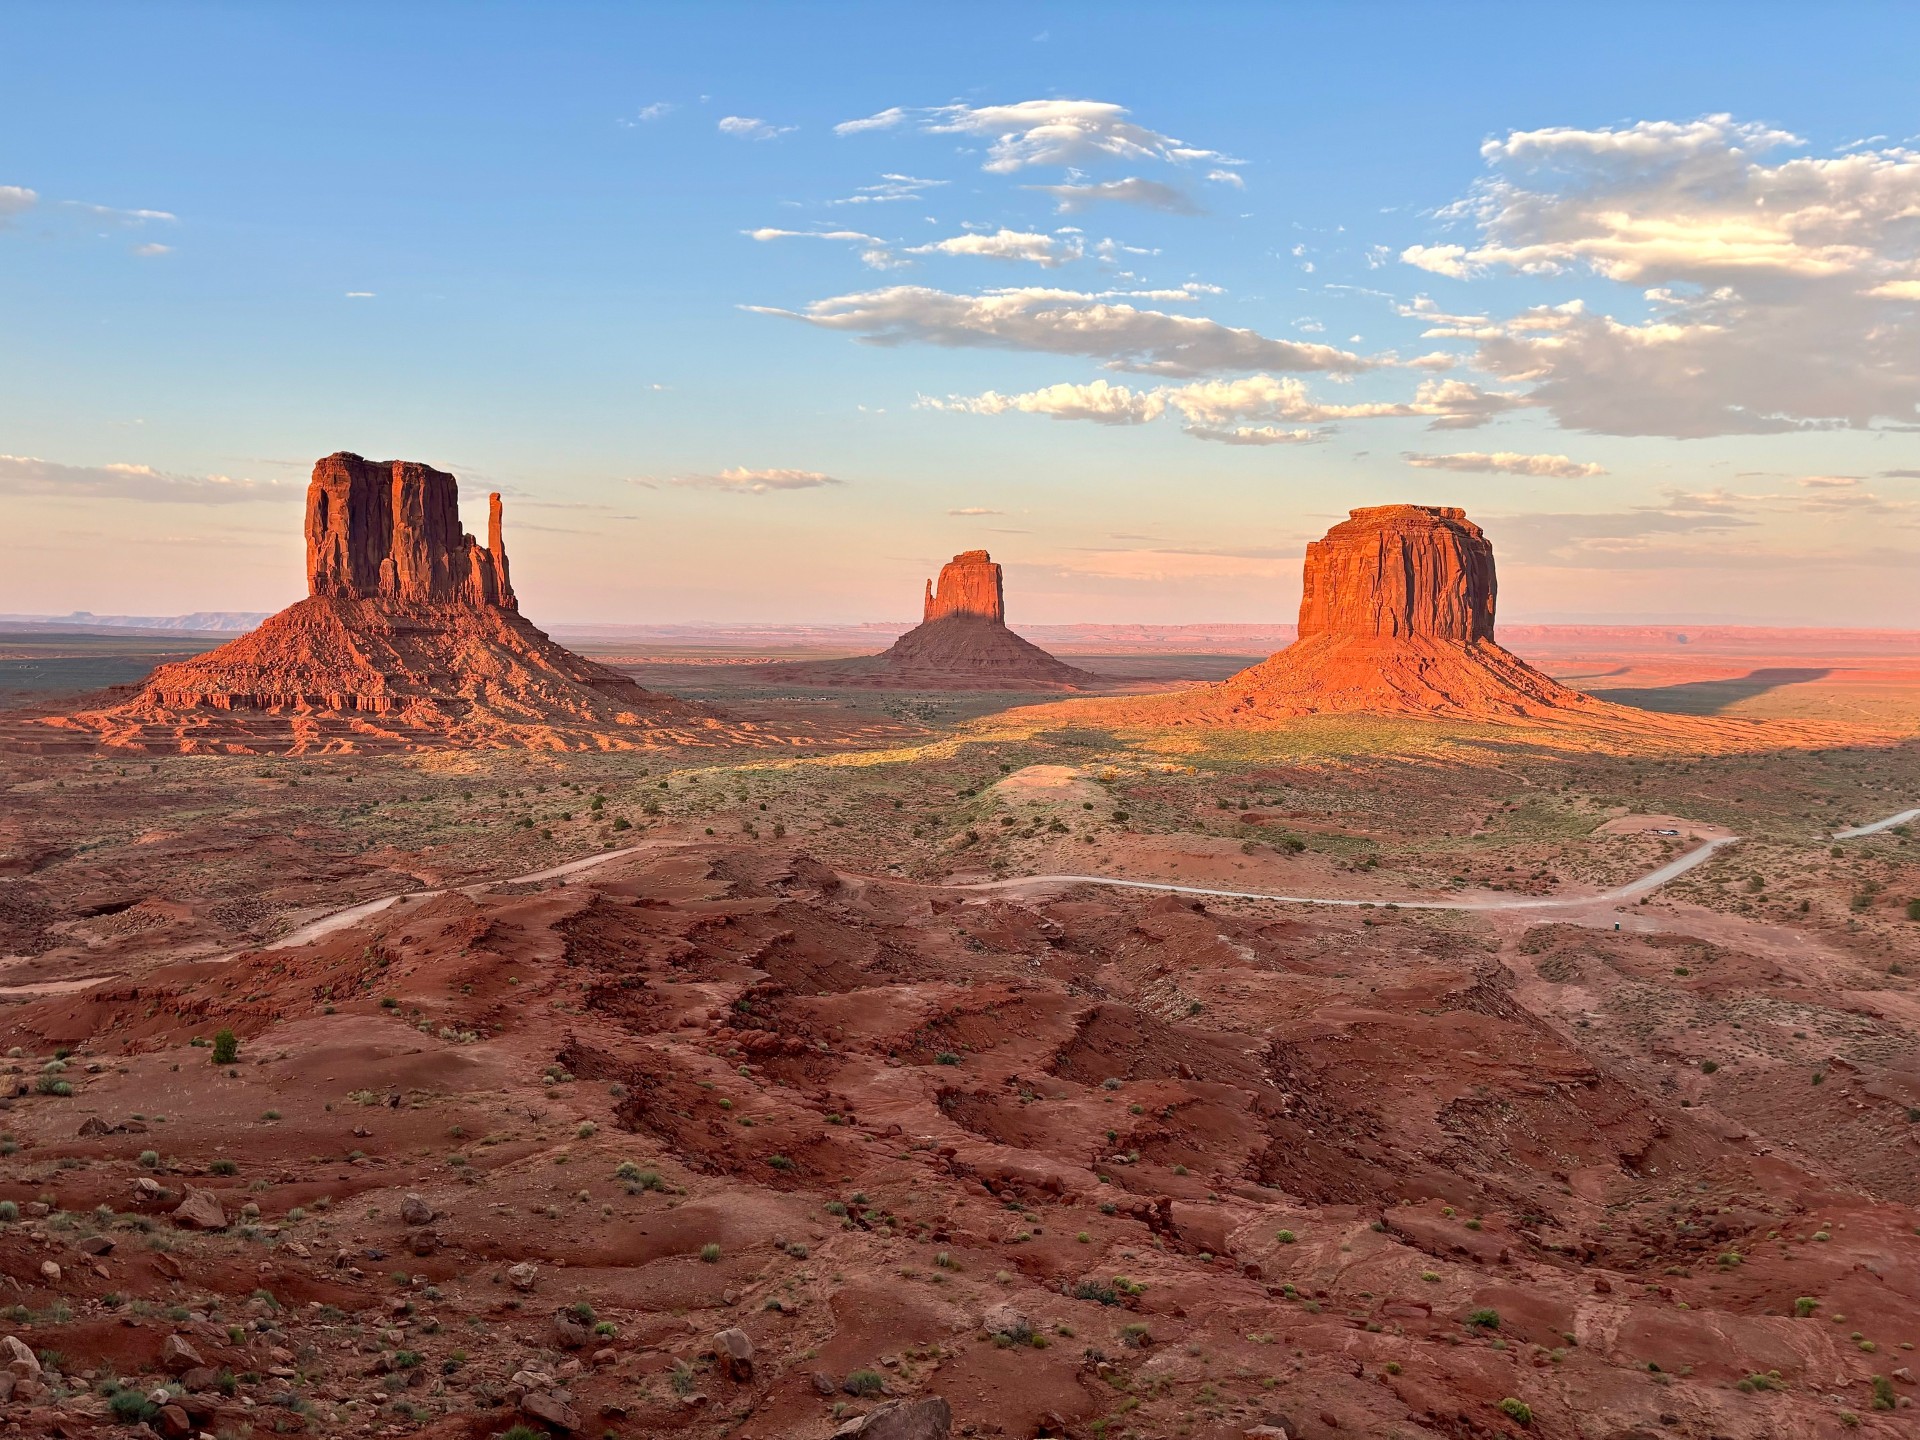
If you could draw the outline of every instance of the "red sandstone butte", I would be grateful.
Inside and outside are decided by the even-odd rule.
[[[448,602],[516,609],[501,531],[501,496],[489,495],[489,544],[483,548],[461,529],[457,481],[452,475],[412,461],[370,462],[342,451],[317,462],[308,491],[306,515],[307,574],[310,595],[385,600],[406,604]]]
[[[1088,688],[1102,683],[1098,676],[1069,665],[1014,633],[1006,624],[1002,569],[984,549],[957,554],[926,587],[922,622],[882,654],[832,662],[813,662],[768,666],[761,673],[769,680],[813,685],[886,688],[1049,690]]]
[[[1482,718],[1525,716],[1568,709],[1612,708],[1557,683],[1494,642],[1496,579],[1492,545],[1459,508],[1400,504],[1359,509],[1307,547],[1297,642],[1224,683],[1212,698],[1231,709],[1268,715],[1356,712]]]
[[[958,554],[941,569],[937,584],[932,580],[927,581],[922,623],[930,623],[955,616],[969,616],[1001,624],[1005,623],[1004,589],[1001,568],[984,549]]]
[[[100,743],[144,748],[241,752],[468,744],[579,748],[629,748],[666,741],[699,743],[719,738],[716,712],[645,691],[625,674],[560,647],[522,616],[509,577],[499,494],[490,495],[487,546],[461,528],[455,476],[412,461],[371,462],[343,451],[318,461],[308,490],[306,516],[308,598],[272,616],[255,631],[202,656],[156,668],[132,702],[50,723],[95,734]]]

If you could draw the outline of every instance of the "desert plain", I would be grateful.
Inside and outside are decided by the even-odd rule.
[[[1293,639],[1283,627],[1029,630],[1097,693],[801,682],[893,638],[829,630],[611,627],[554,637],[670,709],[615,749],[549,730],[495,742],[422,743],[371,718],[272,736],[241,716],[222,731],[44,721],[125,712],[154,663],[193,661],[221,637],[38,626],[0,634],[0,1050],[0,1286],[5,1434],[732,1436],[1796,1437],[1909,1434],[1920,1309],[1920,638],[1915,633],[1504,626],[1500,640],[1531,673],[1612,703],[1600,725],[1561,716],[1325,713],[1193,724],[1193,699]]]

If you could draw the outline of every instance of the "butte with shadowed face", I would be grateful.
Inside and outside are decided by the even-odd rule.
[[[645,691],[624,674],[558,646],[521,615],[509,575],[499,494],[489,496],[488,545],[482,546],[461,527],[456,477],[415,461],[372,462],[342,451],[316,463],[305,503],[308,598],[271,617],[253,632],[200,657],[159,667],[130,702],[51,723],[115,746],[241,753],[405,747],[445,743],[572,748],[625,748],[650,743],[668,729],[682,739],[724,728],[713,710]]]
[[[942,567],[937,581],[927,580],[921,624],[903,635],[882,654],[843,661],[770,666],[760,673],[770,680],[816,685],[937,689],[1082,689],[1100,686],[1101,678],[1063,662],[1013,632],[1006,624],[1002,569],[985,550],[964,551]]]

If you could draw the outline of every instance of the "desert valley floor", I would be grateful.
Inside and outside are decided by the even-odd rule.
[[[1920,1307],[1920,852],[1902,815],[1920,804],[1920,648],[1911,634],[1507,628],[1503,643],[1552,677],[1650,716],[1645,732],[1339,715],[1214,730],[1159,723],[1164,697],[1264,656],[1272,637],[1030,633],[1069,664],[1126,681],[1116,697],[851,689],[771,683],[754,666],[876,649],[832,635],[612,633],[559,638],[653,690],[722,709],[743,723],[626,750],[316,748],[288,755],[99,748],[24,721],[207,645],[193,638],[42,631],[0,635],[0,1039],[9,1096],[0,1119],[0,1410],[10,1435],[315,1435],[808,1437],[897,1434],[936,1395],[959,1435],[1287,1437],[1796,1437],[1912,1434]],[[1700,864],[1635,887],[1717,840]]]

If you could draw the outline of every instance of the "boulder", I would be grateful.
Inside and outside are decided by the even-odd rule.
[[[87,1138],[107,1135],[112,1133],[113,1127],[96,1115],[87,1118],[77,1130],[78,1137]]]
[[[720,1331],[714,1336],[713,1353],[720,1370],[733,1380],[743,1382],[751,1379],[754,1367],[754,1348],[750,1339],[743,1330],[734,1327]]]
[[[1011,1304],[1001,1303],[988,1308],[983,1317],[982,1327],[991,1333],[1017,1341],[1024,1341],[1032,1336],[1033,1328],[1030,1318]]]
[[[228,1223],[221,1201],[210,1192],[189,1187],[181,1203],[170,1215],[177,1227],[196,1230],[217,1231],[225,1229]]]
[[[550,1327],[555,1345],[565,1349],[578,1349],[587,1345],[592,1339],[592,1332],[573,1310],[563,1308],[555,1311],[551,1318]]]
[[[531,1292],[535,1287],[538,1271],[537,1267],[529,1262],[520,1262],[508,1268],[505,1273],[509,1284],[517,1291],[524,1293]]]
[[[936,1395],[914,1400],[892,1401],[843,1424],[833,1432],[833,1440],[940,1440],[949,1440],[952,1422],[951,1408],[944,1398]]]
[[[564,1434],[576,1431],[580,1424],[580,1415],[559,1391],[537,1390],[524,1395],[520,1403],[521,1412]]]
[[[36,1380],[42,1375],[42,1367],[33,1349],[15,1335],[9,1335],[0,1340],[0,1364],[15,1377]]]
[[[403,1222],[410,1226],[420,1226],[428,1224],[435,1218],[434,1209],[417,1193],[409,1193],[402,1199],[400,1207],[400,1216]]]
[[[168,1335],[163,1343],[160,1356],[161,1367],[171,1373],[179,1373],[207,1367],[205,1361],[187,1339],[179,1335]]]

